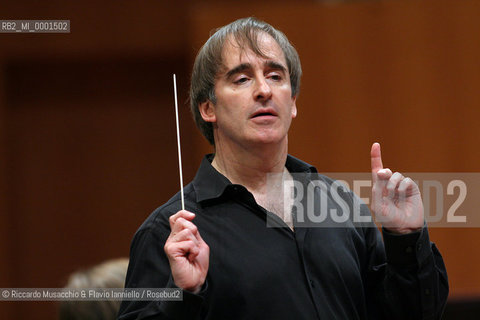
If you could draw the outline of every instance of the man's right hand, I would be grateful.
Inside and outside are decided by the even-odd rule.
[[[209,265],[209,247],[201,237],[197,227],[191,222],[194,218],[195,214],[185,210],[182,210],[169,217],[171,232],[165,244],[164,249],[168,257],[174,282],[176,286],[190,292],[198,293],[205,281]]]

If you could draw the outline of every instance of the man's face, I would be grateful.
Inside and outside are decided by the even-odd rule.
[[[265,33],[261,33],[258,38],[260,50],[266,54],[267,58],[260,57],[249,49],[242,49],[233,41],[226,41],[223,50],[223,61],[224,67],[217,76],[215,87],[215,92],[217,100],[215,105],[208,101],[200,106],[200,111],[205,121],[213,123],[216,147],[238,145],[244,147],[283,142],[287,144],[287,133],[292,120],[296,115],[295,97],[291,97],[291,88],[289,74],[283,51],[272,37]]]

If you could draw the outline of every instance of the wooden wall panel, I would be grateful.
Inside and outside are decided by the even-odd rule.
[[[150,212],[163,203],[178,190],[178,186],[174,121],[172,72],[177,73],[180,100],[185,101],[187,78],[185,52],[185,3],[179,2],[173,7],[169,1],[145,1],[140,5],[128,2],[106,1],[101,3],[89,1],[79,4],[54,1],[46,4],[29,1],[21,6],[11,3],[1,4],[3,18],[20,19],[71,19],[71,34],[0,34],[1,91],[0,162],[0,189],[7,189],[0,202],[0,231],[1,287],[62,287],[71,272],[114,257],[127,256],[132,235]],[[49,302],[20,302],[0,304],[0,319],[51,319],[56,317],[57,304]],[[187,109],[181,104],[182,133],[185,145],[189,144],[191,124]],[[185,179],[192,179],[196,164],[184,168]],[[183,152],[186,159],[192,158],[188,148]]]
[[[184,41],[187,21],[185,13],[188,3],[184,1],[176,1],[174,6],[169,0],[145,0],[140,4],[126,0],[121,2],[109,0],[100,2],[89,0],[80,2],[55,0],[44,3],[32,0],[27,0],[21,5],[15,2],[5,2],[1,5],[2,19],[60,19],[70,20],[72,31],[68,34],[10,34],[2,35],[2,50],[6,55],[20,57],[45,56],[63,58],[67,56],[85,57],[92,55],[96,57],[109,57],[128,54],[133,55],[157,53],[170,55],[175,54],[180,54],[188,44]]]
[[[176,70],[181,78],[185,77],[182,57],[171,57],[165,60],[157,58],[140,62],[136,59],[127,58],[114,61],[37,61],[9,65],[6,77],[9,83],[7,105],[7,149],[9,154],[8,173],[11,224],[8,229],[13,236],[15,249],[12,253],[10,265],[15,271],[10,281],[19,287],[60,287],[64,285],[68,274],[76,269],[94,264],[110,258],[128,256],[130,241],[135,231],[152,210],[164,202],[178,190],[173,98],[171,75]],[[31,307],[18,310],[20,318],[28,318],[32,310],[45,314],[52,313],[56,307],[53,303],[29,303]],[[193,168],[185,167],[186,177],[191,177],[194,172]],[[188,146],[188,126],[184,126],[185,142]],[[35,86],[39,73],[43,82]],[[157,77],[163,72],[170,76]],[[184,156],[191,157],[187,148]],[[184,85],[180,93],[183,98]]]
[[[6,138],[6,113],[4,71],[1,56],[0,57],[0,287],[8,288],[12,286],[13,282],[11,281],[12,269],[11,260],[12,244],[9,224],[10,220],[7,211],[9,199],[8,194],[8,187],[6,178],[7,172],[7,165]],[[13,316],[13,303],[4,303],[0,307],[0,319],[11,319]]]

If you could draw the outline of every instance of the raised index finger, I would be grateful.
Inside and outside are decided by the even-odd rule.
[[[371,165],[372,177],[373,183],[375,183],[377,179],[377,172],[382,169],[383,169],[383,165],[381,157],[381,153],[380,144],[376,142],[372,145],[371,152]]]

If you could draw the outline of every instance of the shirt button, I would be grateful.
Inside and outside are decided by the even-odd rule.
[[[410,246],[408,246],[405,251],[407,253],[412,253],[413,252],[413,248]]]
[[[417,249],[419,252],[422,248],[422,244],[420,244],[422,243],[418,244]]]
[[[315,285],[313,280],[310,280],[311,287],[314,288],[315,288]]]
[[[428,289],[425,289],[424,293],[425,291],[425,295],[428,295],[426,296],[430,295],[430,289],[426,288]]]

